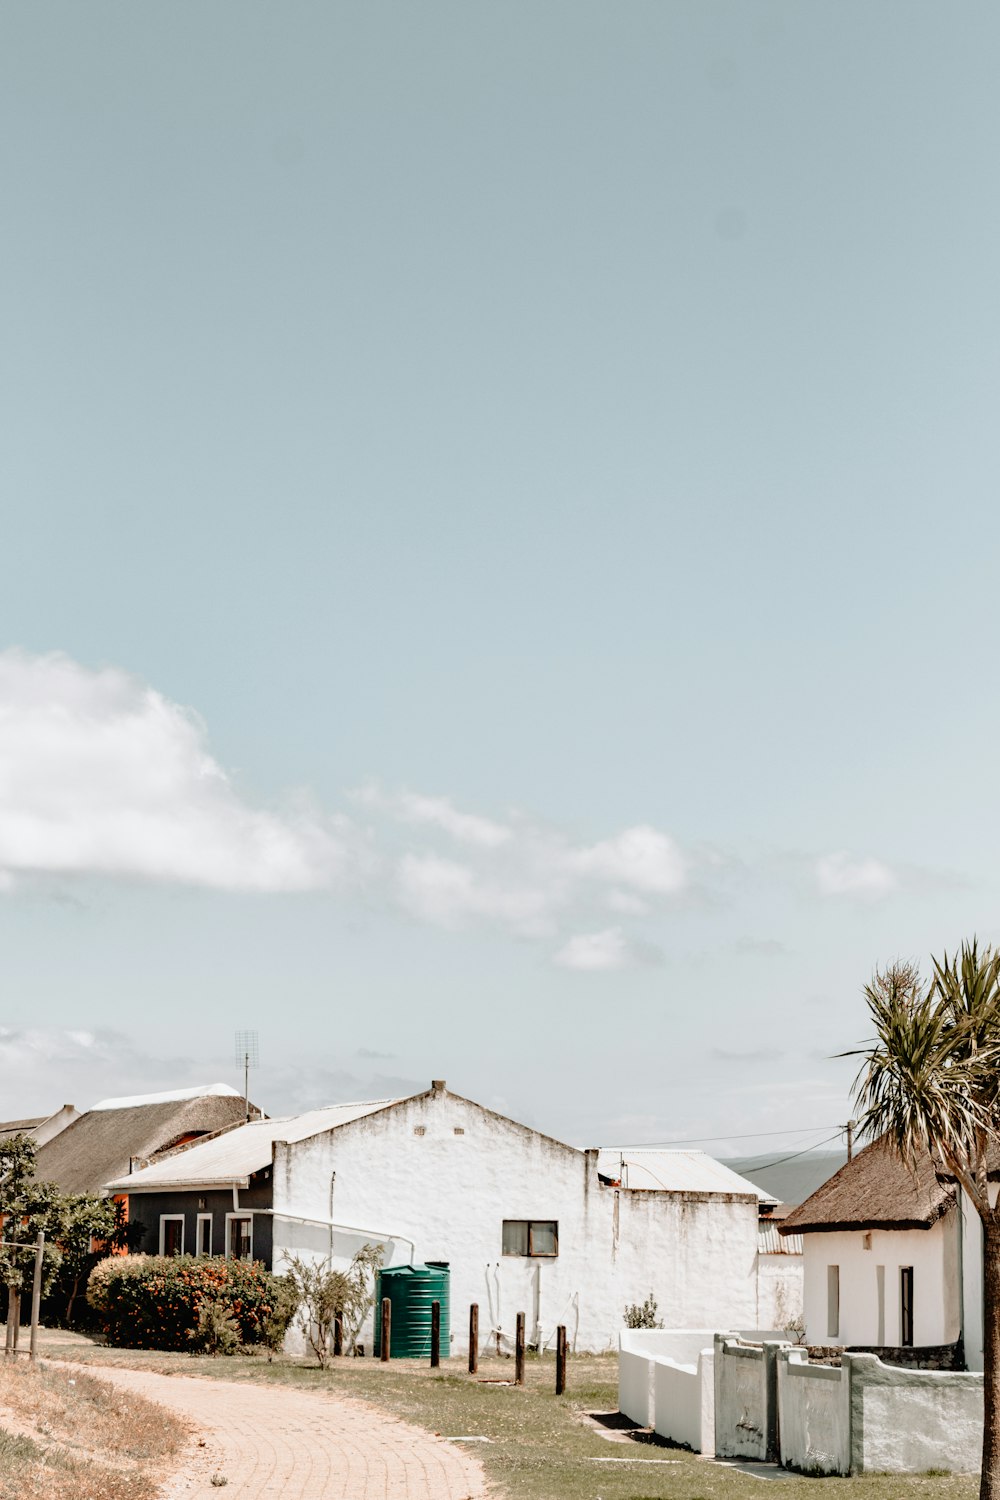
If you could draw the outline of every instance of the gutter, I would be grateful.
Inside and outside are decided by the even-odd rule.
[[[368,1227],[350,1225],[327,1219],[299,1215],[282,1210],[259,1208],[245,1210],[255,1215],[264,1215],[288,1221],[368,1236],[377,1241],[383,1242],[390,1241],[409,1244],[411,1251],[411,1258],[415,1260],[415,1241],[409,1237],[396,1232],[376,1231]]]

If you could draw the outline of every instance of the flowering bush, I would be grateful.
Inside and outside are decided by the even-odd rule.
[[[241,1344],[263,1343],[274,1337],[274,1318],[289,1308],[284,1279],[269,1274],[260,1263],[212,1257],[167,1257],[133,1255],[113,1256],[99,1262],[89,1277],[87,1296],[109,1344],[167,1350],[192,1349],[210,1321],[201,1311],[210,1303],[237,1325]]]

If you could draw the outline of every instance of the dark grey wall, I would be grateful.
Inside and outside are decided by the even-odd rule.
[[[129,1196],[129,1221],[143,1224],[145,1233],[138,1247],[140,1253],[157,1254],[159,1250],[160,1216],[164,1214],[184,1214],[184,1249],[186,1254],[194,1254],[196,1242],[196,1222],[198,1214],[210,1212],[213,1218],[212,1235],[212,1254],[225,1254],[226,1214],[234,1211],[232,1190],[191,1190],[157,1193],[135,1193]],[[271,1269],[273,1236],[271,1216],[267,1214],[255,1214],[253,1220],[253,1258]],[[239,1209],[268,1209],[273,1205],[272,1182],[251,1180],[251,1187],[239,1191]]]

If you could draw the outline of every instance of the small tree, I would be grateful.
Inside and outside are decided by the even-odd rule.
[[[335,1319],[340,1316],[347,1346],[352,1348],[363,1322],[374,1302],[374,1274],[382,1262],[383,1248],[378,1245],[366,1244],[355,1254],[347,1270],[334,1269],[328,1261],[316,1262],[305,1261],[297,1256],[288,1257],[286,1274],[293,1287],[299,1310],[299,1323],[320,1367],[325,1369],[332,1354]]]
[[[11,1243],[0,1245],[0,1281],[8,1290],[8,1319],[18,1320],[21,1292],[32,1285],[34,1261],[28,1249],[42,1230],[46,1236],[42,1267],[42,1295],[49,1290],[62,1258],[58,1243],[64,1223],[64,1198],[54,1184],[36,1181],[34,1174],[36,1145],[30,1136],[19,1133],[0,1144],[0,1218],[3,1224],[2,1239]]]

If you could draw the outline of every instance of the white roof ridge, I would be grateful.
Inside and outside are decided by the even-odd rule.
[[[183,1088],[139,1095],[111,1097],[102,1100],[91,1106],[91,1112],[114,1109],[130,1108],[144,1105],[168,1102],[176,1102],[203,1097],[241,1097],[241,1091],[221,1082],[206,1084],[194,1085]]]

